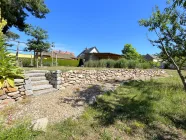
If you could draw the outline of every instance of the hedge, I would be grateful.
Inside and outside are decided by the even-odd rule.
[[[84,66],[87,67],[101,67],[105,68],[103,67],[107,68],[105,67],[110,68],[126,68],[133,69],[138,68],[147,69],[157,67],[161,66],[159,65],[161,64],[147,61],[141,62],[138,60],[127,60],[123,58],[122,58],[118,60],[106,59],[99,60],[93,61],[91,60],[86,62]]]
[[[79,64],[79,59],[77,60],[67,60],[59,59],[57,60],[58,66],[70,66],[77,67]],[[18,59],[20,60],[23,66],[23,67],[27,67],[31,66],[31,59],[29,58],[22,58]],[[51,66],[52,62],[52,58],[46,58],[48,59],[43,59],[43,66]],[[54,58],[53,63],[54,67],[56,65],[55,62],[56,62]],[[39,62],[40,64],[40,61]]]

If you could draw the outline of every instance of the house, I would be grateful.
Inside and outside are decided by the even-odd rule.
[[[86,49],[82,51],[77,57],[77,58],[84,59],[85,59],[85,54],[98,53],[99,53],[98,49],[96,47],[92,47],[90,48],[84,48]]]
[[[109,59],[117,60],[118,59],[122,57],[121,55],[112,53],[100,53],[96,47],[91,47],[93,48],[87,48],[78,55],[77,58],[82,59],[85,61],[94,60]]]
[[[59,49],[59,51],[55,50],[54,51],[48,52],[43,52],[42,54],[43,58],[52,58],[65,59],[69,59],[69,60],[73,59],[77,59],[74,54],[74,53],[69,52],[65,51],[64,53],[64,51],[60,51]]]
[[[159,56],[148,54],[147,54],[143,56],[145,60],[155,62],[160,62],[161,60],[157,57]]]

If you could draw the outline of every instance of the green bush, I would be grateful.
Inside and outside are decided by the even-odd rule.
[[[61,66],[72,66],[77,67],[79,64],[79,60],[68,60],[58,59],[57,63],[59,63],[56,65]],[[29,58],[20,58],[20,59],[22,62],[23,67],[29,67],[31,64],[31,59]],[[43,59],[43,66],[51,66],[52,62],[52,58],[46,58],[48,59]],[[55,65],[56,62],[54,58],[53,63],[54,67],[56,64]],[[40,64],[40,59],[39,61],[39,66]]]
[[[107,64],[107,68],[114,68],[116,61],[111,59],[108,59],[106,63]]]
[[[22,64],[23,67],[30,67],[31,65],[31,59],[27,58],[19,58],[19,60]]]
[[[127,63],[128,68],[131,69],[135,69],[137,66],[138,62],[134,60],[129,60]]]
[[[104,67],[102,68],[107,67],[107,60],[105,59],[103,59],[99,61],[99,67]]]
[[[84,66],[87,67],[101,67],[105,68],[103,67],[112,68],[126,68],[133,69],[137,68],[144,69],[148,69],[152,68],[157,67],[159,63],[157,63],[145,61],[142,62],[138,60],[127,60],[123,58],[122,58],[118,60],[107,59],[103,59],[98,61],[99,60],[94,60],[94,61],[92,60],[85,62]]]
[[[144,69],[148,69],[152,67],[151,66],[149,62],[143,62],[145,63],[141,63],[142,65],[143,70]]]
[[[117,60],[115,64],[115,68],[127,68],[127,60],[123,58],[122,58],[118,60]]]

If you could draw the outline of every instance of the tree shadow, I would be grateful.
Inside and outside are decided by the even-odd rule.
[[[112,91],[108,91],[105,93],[100,85],[95,85],[90,87],[85,90],[78,93],[80,97],[83,97],[88,101],[93,97],[103,94],[103,93],[108,96],[112,96],[111,99],[107,99],[100,97],[101,98],[96,98],[96,103],[91,106],[92,108],[96,109],[99,113],[95,117],[98,121],[100,125],[104,126],[108,126],[113,124],[118,121],[130,121],[135,120],[147,125],[150,130],[145,131],[150,135],[154,135],[151,133],[158,133],[154,136],[154,139],[178,139],[179,137],[177,133],[173,131],[168,131],[165,129],[158,126],[150,126],[150,124],[156,120],[154,111],[153,102],[158,102],[162,97],[160,93],[155,94],[154,92],[152,95],[152,90],[155,89],[159,91],[160,89],[161,91],[164,86],[164,84],[159,82],[151,81],[138,81],[132,80],[134,81],[123,81],[123,86],[127,89],[127,93],[123,92],[123,93],[116,91],[118,90]],[[170,116],[164,116],[167,117],[174,124],[176,128],[180,128],[186,130],[186,120],[176,120],[174,117]],[[172,88],[176,90],[177,86],[171,85],[167,85],[168,87],[166,88]],[[131,93],[131,89],[135,88],[136,93]],[[110,83],[114,82],[116,81],[110,81]],[[140,94],[138,93],[140,90]]]

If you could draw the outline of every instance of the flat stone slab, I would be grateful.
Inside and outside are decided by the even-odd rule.
[[[35,131],[42,131],[46,132],[48,123],[48,118],[43,118],[33,121],[32,122],[32,127],[33,125],[32,129]]]
[[[14,79],[14,82],[17,83],[24,83],[24,79]]]

